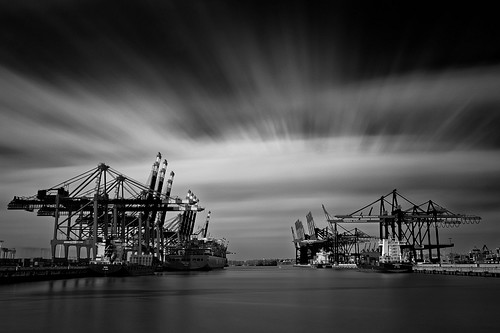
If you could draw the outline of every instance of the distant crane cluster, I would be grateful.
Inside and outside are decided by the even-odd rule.
[[[358,261],[360,254],[360,245],[366,245],[382,239],[393,239],[399,241],[401,248],[410,259],[417,262],[424,260],[424,253],[433,261],[440,262],[441,258],[441,249],[454,246],[452,243],[442,244],[439,239],[439,228],[458,227],[463,224],[480,223],[481,217],[473,215],[456,214],[430,200],[419,205],[415,204],[397,192],[397,189],[392,192],[357,210],[350,214],[331,216],[323,206],[328,227],[322,229],[316,228],[310,211],[306,216],[309,234],[305,233],[303,225],[299,219],[295,223],[295,233],[292,226],[292,235],[295,246],[297,263],[306,264],[321,250],[327,251],[330,255],[330,260],[335,263],[343,263],[353,257]],[[362,224],[365,223],[377,223],[379,227],[379,237],[369,236],[357,228],[349,230],[345,226],[351,224]],[[374,252],[378,251],[377,244],[374,248]]]
[[[332,263],[348,263],[350,256],[354,253],[359,253],[359,248],[362,244],[366,244],[376,238],[365,233],[358,228],[348,229],[343,226],[338,219],[333,219],[327,211],[324,205],[322,206],[328,226],[322,229],[316,227],[311,211],[306,216],[308,229],[308,233],[305,232],[302,221],[298,220],[295,223],[296,235],[293,228],[291,228],[293,240],[296,251],[296,263],[301,264],[307,264],[311,262],[318,252],[323,251],[329,254],[328,261]]]
[[[0,259],[11,259],[15,258],[16,250],[15,248],[9,248],[3,247],[3,240],[0,240]]]
[[[96,258],[96,245],[104,241],[115,240],[121,242],[127,252],[152,255],[162,262],[170,246],[189,238],[193,231],[197,213],[205,210],[199,204],[199,199],[190,189],[184,198],[170,196],[175,172],[170,172],[170,177],[165,181],[168,160],[161,161],[162,155],[158,153],[154,162],[146,185],[126,176],[103,163],[98,164],[97,167],[47,189],[39,190],[36,195],[28,197],[15,197],[8,205],[8,209],[15,210],[37,211],[37,216],[50,216],[54,218],[54,229],[51,244],[51,252],[53,260],[60,258],[68,259],[70,248],[75,247],[77,258]],[[172,219],[167,219],[167,212],[178,212]],[[204,234],[208,227],[208,213]]]

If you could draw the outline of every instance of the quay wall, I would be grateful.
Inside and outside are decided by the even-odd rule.
[[[67,266],[65,267],[0,267],[0,284],[36,281],[48,280],[65,279],[80,277],[85,277],[90,275],[89,267],[77,267]]]
[[[334,269],[356,269],[358,268],[356,264],[338,264],[333,266]]]
[[[464,276],[498,277],[500,277],[500,264],[419,264],[414,266],[413,270],[415,273],[430,274],[457,275]]]

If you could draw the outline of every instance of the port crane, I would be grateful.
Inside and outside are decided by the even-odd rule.
[[[297,262],[307,263],[319,249],[323,248],[333,253],[333,262],[339,263],[344,262],[351,256],[360,257],[360,244],[370,247],[374,240],[389,239],[397,240],[401,244],[401,249],[412,259],[416,261],[423,261],[425,252],[432,262],[441,262],[441,249],[455,246],[451,242],[447,244],[441,243],[439,239],[439,229],[459,227],[464,224],[476,224],[481,221],[481,217],[475,215],[457,214],[430,200],[418,205],[411,201],[394,189],[389,193],[349,214],[331,216],[323,205],[326,220],[330,227],[325,233],[324,230],[315,228],[311,213],[307,213],[309,235],[305,233],[301,220],[295,221],[296,236],[292,227],[293,241],[295,245]],[[376,223],[379,227],[379,233],[378,237],[371,236],[356,228],[350,230],[344,226],[351,224],[364,224],[367,223]]]
[[[295,223],[296,235],[293,228],[291,228],[293,240],[296,251],[296,263],[303,264],[307,264],[318,252],[322,250],[330,254],[330,261],[333,263],[346,263],[351,255],[359,256],[359,245],[370,241],[375,238],[356,228],[349,230],[338,224],[339,220],[333,219],[327,211],[323,204],[322,206],[329,226],[317,229],[311,211],[306,216],[309,233],[305,233],[302,221],[298,220]]]
[[[171,195],[174,173],[165,181],[167,161],[161,161],[162,155],[158,153],[151,169],[147,184],[143,184],[123,174],[103,163],[99,163],[97,167],[82,173],[47,189],[39,190],[36,195],[25,197],[16,196],[8,205],[8,210],[24,210],[30,212],[37,211],[37,216],[46,216],[54,218],[53,238],[51,242],[51,251],[53,260],[63,259],[67,260],[69,248],[76,247],[77,259],[81,259],[81,251],[86,250],[86,258],[96,258],[96,244],[111,239],[119,241],[125,246],[126,251],[142,254],[151,254],[163,261],[166,247],[171,235],[165,225],[167,212],[178,212],[182,222],[176,227],[184,228],[182,232],[189,232],[194,224],[196,213],[205,210],[199,204],[199,199],[189,190],[184,199]],[[65,249],[63,258],[55,257],[58,249]]]
[[[457,214],[430,200],[418,205],[411,201],[394,189],[394,190],[369,204],[349,214],[335,216],[336,223],[377,223],[379,227],[379,239],[386,239],[392,238],[403,244],[402,249],[407,251],[412,258],[417,261],[424,261],[424,251],[428,251],[428,256],[431,261],[441,262],[441,249],[454,246],[454,244],[444,244],[439,242],[439,229],[457,227],[463,224],[476,224],[481,221],[481,217],[475,215]]]

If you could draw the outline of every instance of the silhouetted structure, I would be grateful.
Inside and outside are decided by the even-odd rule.
[[[54,231],[51,243],[52,257],[55,261],[58,250],[64,250],[63,258],[68,259],[69,247],[76,247],[78,260],[82,249],[86,250],[86,258],[96,258],[96,247],[98,243],[116,241],[122,243],[125,252],[153,254],[159,260],[163,260],[164,250],[175,234],[175,239],[188,237],[192,233],[197,212],[205,209],[198,205],[199,201],[190,190],[184,199],[171,196],[174,173],[170,172],[170,178],[165,182],[167,163],[165,159],[160,167],[161,156],[159,152],[152,167],[147,186],[118,172],[102,162],[97,167],[47,189],[39,190],[36,195],[29,197],[15,197],[8,205],[8,209],[15,210],[37,211],[37,216],[50,216],[54,218]],[[166,214],[170,211],[180,212],[170,221],[166,220]]]
[[[312,260],[320,250],[328,251],[332,262],[341,263],[345,262],[348,258],[353,257],[359,260],[360,252],[360,244],[366,244],[371,242],[376,238],[366,234],[358,229],[348,230],[343,226],[348,224],[377,223],[379,227],[379,240],[390,239],[399,242],[402,251],[408,260],[416,262],[423,261],[425,256],[432,262],[441,262],[441,249],[455,246],[451,243],[441,244],[439,238],[439,228],[458,227],[462,224],[480,223],[481,217],[473,215],[456,214],[431,200],[425,202],[419,205],[415,204],[397,192],[397,189],[350,214],[336,215],[333,219],[323,206],[327,222],[330,224],[330,229],[317,229],[309,212],[307,216],[310,235],[306,234],[300,219],[295,224],[297,235],[292,231],[296,251],[297,263],[305,264]],[[365,253],[378,252],[369,249]]]

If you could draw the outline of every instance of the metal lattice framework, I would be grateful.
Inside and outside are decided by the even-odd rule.
[[[413,257],[417,260],[423,260],[424,250],[428,252],[429,259],[439,262],[441,259],[440,248],[453,247],[453,244],[440,244],[439,239],[439,229],[443,228],[458,227],[463,224],[480,223],[481,217],[475,215],[455,214],[442,206],[430,200],[418,205],[399,194],[396,189],[386,195],[352,213],[345,215],[336,215],[335,223],[379,223],[379,235],[380,239],[384,239],[393,238],[406,244],[403,246],[405,250],[410,252]],[[434,257],[433,250],[435,250],[436,257]]]
[[[309,232],[309,234],[305,233],[302,221],[298,220],[295,223],[297,237],[292,226],[291,230],[296,251],[296,262],[302,264],[306,264],[321,250],[331,253],[330,260],[334,263],[343,263],[348,261],[350,256],[359,254],[359,248],[360,244],[366,243],[371,241],[375,238],[356,228],[352,229],[348,229],[339,224],[340,220],[333,219],[322,205],[329,226],[322,229],[316,227],[311,211],[306,216]]]
[[[316,228],[311,213],[306,215],[309,233],[305,232],[303,224],[299,219],[295,223],[296,235],[292,226],[292,235],[296,250],[296,260],[302,264],[307,263],[321,248],[332,253],[332,261],[338,263],[345,262],[351,256],[360,256],[360,244],[371,245],[376,240],[393,238],[403,244],[402,249],[417,261],[422,261],[426,251],[430,260],[438,262],[442,259],[440,249],[454,246],[454,244],[440,244],[439,239],[439,229],[459,227],[463,224],[476,224],[481,221],[481,217],[474,215],[456,214],[431,200],[418,205],[409,200],[395,190],[369,204],[349,214],[331,216],[322,205],[329,228],[321,229]],[[351,229],[344,227],[350,224],[362,224],[365,223],[379,223],[379,237],[370,236],[357,228]]]
[[[359,256],[360,250],[360,244],[366,244],[372,242],[376,237],[367,234],[358,228],[350,229],[345,228],[341,223],[340,225],[341,220],[331,217],[323,204],[322,206],[326,220],[329,224],[331,229],[331,236],[333,240],[333,248],[332,246],[334,261],[337,262],[346,262],[351,255]]]
[[[8,205],[8,209],[15,210],[37,211],[37,216],[50,216],[54,218],[54,235],[51,243],[52,257],[56,260],[56,249],[62,246],[65,250],[64,258],[68,259],[68,249],[72,246],[77,247],[77,257],[79,260],[81,247],[87,249],[87,258],[96,257],[96,244],[106,239],[118,239],[125,245],[125,251],[152,254],[162,261],[168,245],[192,234],[197,212],[204,210],[199,204],[197,197],[189,190],[184,199],[170,196],[175,173],[171,171],[169,179],[164,181],[168,161],[164,160],[160,169],[161,154],[159,152],[153,164],[147,185],[126,176],[103,163],[94,168],[50,188],[38,191],[36,195],[28,197],[15,197]],[[166,214],[171,211],[179,212],[174,219],[166,220]]]

